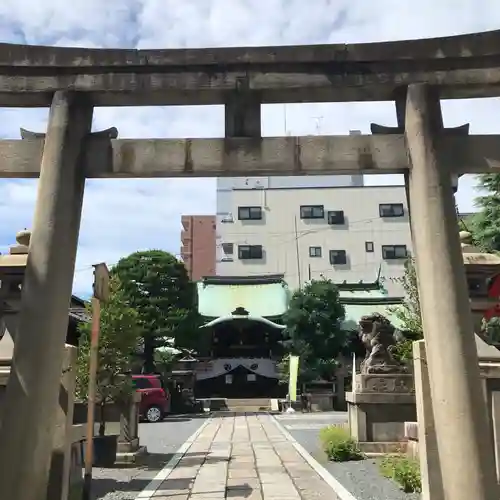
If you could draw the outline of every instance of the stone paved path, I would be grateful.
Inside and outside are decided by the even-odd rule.
[[[151,500],[211,500],[234,499],[261,500],[336,500],[337,497],[330,487],[299,454],[273,421],[271,416],[263,414],[229,415],[213,417],[189,448],[184,456],[152,496]]]

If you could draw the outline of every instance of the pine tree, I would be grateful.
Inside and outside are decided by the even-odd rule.
[[[480,188],[486,193],[474,199],[479,211],[472,217],[472,230],[475,244],[479,246],[483,251],[490,252],[496,252],[500,251],[500,174],[485,174],[478,176]]]

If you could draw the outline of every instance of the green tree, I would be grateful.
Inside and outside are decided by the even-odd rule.
[[[122,284],[124,293],[130,306],[136,310],[143,330],[144,370],[148,373],[155,372],[154,354],[157,347],[168,345],[168,339],[174,338],[175,346],[184,347],[191,347],[196,341],[198,322],[195,287],[190,281],[184,264],[171,254],[162,250],[138,251],[120,260],[111,271],[112,275],[118,276]]]
[[[404,277],[394,279],[401,284],[405,292],[405,297],[402,304],[391,308],[392,315],[398,319],[401,324],[400,329],[404,337],[398,341],[393,352],[394,357],[401,361],[407,361],[412,359],[412,343],[423,338],[423,331],[420,305],[415,264],[415,260],[411,257],[405,261],[405,270]]]
[[[493,317],[488,320],[483,318],[481,326],[481,330],[483,334],[489,342],[497,344],[500,343],[500,317]]]
[[[302,289],[296,291],[292,296],[289,304],[289,308],[284,317],[284,324],[286,325],[284,345],[288,352],[300,356],[299,371],[299,378],[302,383],[319,377],[331,381],[337,364],[337,359],[344,351],[349,340],[348,333],[342,330],[341,325],[345,317],[344,306],[340,304],[338,289],[332,281],[325,279],[313,280]],[[283,373],[287,370],[288,362],[285,356],[279,368]]]
[[[500,251],[500,174],[484,174],[478,176],[480,188],[483,190],[484,194],[475,199],[475,203],[479,210],[472,218],[472,232],[474,239],[474,243],[480,247],[484,252],[496,252]]]
[[[401,284],[405,293],[405,297],[401,305],[391,309],[392,314],[399,320],[402,326],[401,330],[409,333],[416,338],[423,338],[423,329],[422,325],[420,303],[419,299],[415,261],[411,256],[406,261],[404,266],[405,270],[403,277],[394,279]]]
[[[176,361],[180,356],[175,352],[167,350],[157,349],[154,356],[155,360],[156,369],[161,373],[164,378],[169,374]]]
[[[111,280],[109,301],[102,305],[101,311],[100,332],[98,351],[98,365],[96,383],[96,393],[100,416],[99,435],[104,436],[106,420],[105,409],[107,403],[124,401],[133,391],[131,378],[127,375],[131,370],[134,354],[141,331],[136,311],[129,307],[118,280],[116,278]],[[91,341],[91,323],[82,323],[79,328],[80,332],[80,337],[77,361],[76,394],[80,400],[88,400],[88,388]]]

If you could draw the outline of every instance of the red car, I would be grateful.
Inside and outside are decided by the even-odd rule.
[[[140,411],[140,416],[150,423],[161,421],[170,411],[170,393],[162,385],[161,378],[157,375],[133,375],[132,378],[135,388],[141,394]]]

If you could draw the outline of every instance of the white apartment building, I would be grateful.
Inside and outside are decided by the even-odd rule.
[[[217,197],[217,253],[216,274],[224,276],[256,275],[281,272],[292,290],[311,280],[323,276],[337,282],[373,281],[380,275],[390,295],[403,296],[402,286],[392,279],[403,276],[405,259],[411,249],[409,219],[404,186],[363,186],[363,176],[311,176],[305,177],[219,179]]]

